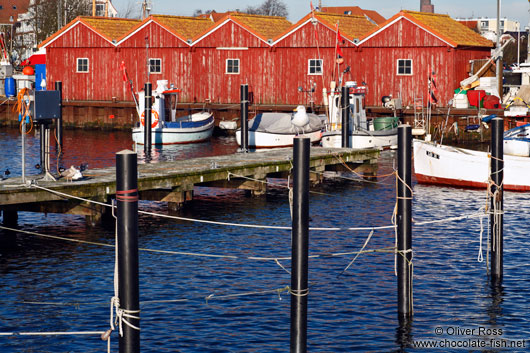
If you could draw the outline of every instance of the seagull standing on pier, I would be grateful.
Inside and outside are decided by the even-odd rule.
[[[69,179],[70,181],[77,180],[81,179],[83,177],[80,171],[81,170],[76,169],[73,165],[68,169],[67,169],[62,172],[61,171],[61,176],[65,178],[67,182]]]

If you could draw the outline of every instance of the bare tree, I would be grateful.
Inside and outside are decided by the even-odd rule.
[[[288,16],[288,12],[286,4],[281,0],[265,0],[262,4],[256,7],[248,6],[245,11],[246,13],[251,14],[255,14],[271,16],[277,16],[286,17]]]
[[[193,17],[197,17],[201,15],[206,15],[211,13],[215,11],[213,10],[208,10],[196,9],[193,14]]]
[[[118,9],[118,17],[125,18],[136,19],[140,19],[141,17],[140,10],[140,6],[138,6],[138,1],[136,0],[129,0],[125,6]]]
[[[78,16],[87,16],[92,14],[92,0],[35,0],[34,4],[30,7],[29,12],[32,18],[30,22],[35,32],[37,44],[41,42]]]
[[[287,7],[285,3],[283,1],[279,0],[265,0],[263,4],[260,6],[261,14],[271,16],[276,16],[287,17],[288,15]]]

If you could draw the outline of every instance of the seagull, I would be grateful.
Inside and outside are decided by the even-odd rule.
[[[81,179],[83,177],[80,171],[80,170],[77,169],[72,165],[70,168],[65,170],[61,172],[61,176],[65,178],[67,182],[69,179],[70,181],[77,180]]]
[[[10,173],[9,169],[6,169],[3,174],[0,180],[4,180],[8,178],[11,173]]]
[[[291,123],[294,125],[298,127],[302,127],[308,124],[309,122],[309,117],[307,114],[305,107],[301,105],[300,105],[295,109],[296,113],[292,116]]]

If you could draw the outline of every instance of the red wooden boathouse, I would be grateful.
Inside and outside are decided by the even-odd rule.
[[[344,81],[366,82],[368,87],[367,105],[379,105],[382,95],[402,96],[404,105],[412,105],[414,97],[426,97],[429,73],[435,70],[440,104],[445,106],[462,79],[467,77],[467,64],[470,59],[481,59],[489,56],[493,44],[446,15],[402,11],[379,26],[362,16],[316,12],[309,14],[295,24],[291,24],[285,18],[231,13],[214,23],[211,19],[187,17],[153,15],[141,22],[133,20],[79,17],[41,44],[47,51],[47,75],[49,88],[57,81],[63,81],[63,97],[68,100],[132,100],[122,78],[121,65],[123,61],[137,91],[148,79],[156,88],[156,80],[165,79],[183,90],[180,100],[190,102],[239,103],[239,84],[248,83],[255,104],[263,103],[280,105],[307,104],[312,100],[318,105],[323,104],[322,88],[329,89],[331,81],[337,81],[346,67],[351,66],[351,72],[343,75]],[[345,62],[336,68],[337,23],[341,34],[340,45]],[[315,90],[312,95],[307,93],[313,86]]]

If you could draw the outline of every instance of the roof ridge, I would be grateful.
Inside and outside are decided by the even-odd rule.
[[[162,18],[181,19],[193,20],[202,21],[212,21],[208,18],[203,17],[187,16],[168,15],[160,14],[156,14],[154,15],[150,15],[150,17],[157,18]]]
[[[77,16],[76,19],[86,19],[99,20],[104,21],[102,20],[116,21],[120,20],[121,21],[130,21],[141,22],[141,20],[137,19],[126,18],[114,17],[110,17],[92,16]]]
[[[426,12],[417,11],[407,10],[401,10],[401,12],[411,14],[423,15],[426,16],[447,17],[452,18],[447,14],[432,13]]]
[[[352,15],[344,14],[330,13],[324,12],[320,12],[314,15],[317,16],[331,16],[345,18],[367,18],[363,15],[358,15],[350,14]]]
[[[286,19],[286,17],[282,16],[261,15],[259,14],[249,14],[238,12],[234,12],[236,13],[232,13],[228,14],[228,16],[232,16],[251,17],[258,18],[277,19]]]

